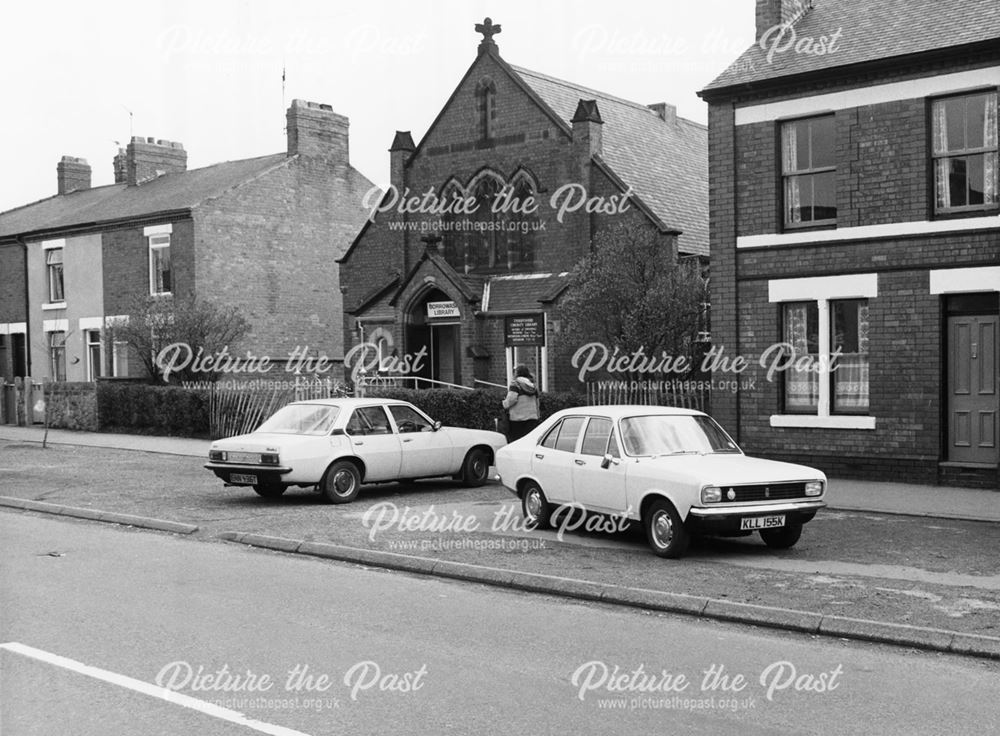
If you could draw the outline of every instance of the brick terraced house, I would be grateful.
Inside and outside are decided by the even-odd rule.
[[[478,380],[505,385],[515,364],[527,363],[545,390],[579,389],[577,372],[571,367],[554,310],[576,264],[589,252],[596,234],[617,222],[652,230],[664,247],[682,256],[708,258],[706,126],[677,117],[674,106],[637,104],[506,63],[492,37],[501,29],[488,18],[475,29],[483,35],[477,56],[418,145],[408,132],[397,132],[390,149],[390,190],[342,260],[342,287],[345,291],[345,345],[372,346],[360,363],[371,365],[381,355],[386,371],[472,387]],[[402,206],[396,192],[418,200],[431,192],[439,202],[471,201],[462,211]],[[514,205],[534,200],[535,212]]]
[[[308,347],[310,355],[342,359],[342,306],[337,258],[342,255],[367,216],[361,201],[373,184],[349,165],[348,120],[323,104],[295,100],[287,112],[287,152],[187,170],[187,153],[179,143],[135,137],[115,159],[115,184],[91,188],[91,168],[83,158],[63,157],[57,168],[58,192],[55,196],[0,214],[0,378],[19,376],[76,381],[133,374],[142,368],[121,345],[107,344],[105,327],[137,295],[194,295],[241,308],[252,328],[244,344],[231,349],[284,360],[297,347]]]
[[[713,394],[713,411],[749,451],[816,465],[831,473],[879,479],[998,487],[1000,235],[1000,196],[998,192],[998,88],[1000,84],[1000,3],[991,0],[817,0],[757,0],[757,42],[699,94],[709,103],[713,343],[751,363],[740,391]]]

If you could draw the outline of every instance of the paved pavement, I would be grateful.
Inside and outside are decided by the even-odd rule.
[[[827,499],[831,508],[947,518],[1000,522],[1000,491],[832,478]],[[83,432],[49,429],[48,438],[49,443],[133,450],[198,457],[207,457],[209,441],[174,437]],[[44,435],[43,428],[0,425],[0,440],[14,442],[41,442]]]

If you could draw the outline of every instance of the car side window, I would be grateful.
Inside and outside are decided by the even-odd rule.
[[[433,431],[433,425],[424,417],[410,407],[401,405],[389,405],[389,410],[393,417],[400,433],[415,432],[428,432]]]
[[[621,454],[615,432],[612,431],[608,444],[607,454],[614,458],[619,459],[621,458]]]
[[[362,407],[355,410],[346,427],[346,432],[351,435],[387,434],[391,432],[388,418],[383,407]]]
[[[562,424],[562,422],[559,422],[549,430],[540,441],[540,446],[551,449],[554,449],[557,441]]]
[[[608,443],[612,428],[612,423],[610,419],[594,417],[590,419],[585,432],[580,454],[587,455],[604,456],[608,448]]]
[[[569,417],[563,420],[559,434],[555,445],[555,449],[563,451],[571,452],[575,451],[577,440],[584,423],[586,417]]]

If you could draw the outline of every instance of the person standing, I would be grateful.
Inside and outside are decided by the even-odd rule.
[[[512,442],[522,437],[537,426],[539,418],[539,406],[538,391],[535,385],[533,377],[526,365],[519,365],[515,368],[514,381],[508,388],[508,392],[502,403],[503,408],[509,412],[508,442]]]

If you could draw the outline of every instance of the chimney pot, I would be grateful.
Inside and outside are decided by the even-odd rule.
[[[57,165],[57,191],[60,195],[91,188],[91,182],[92,170],[86,159],[70,156],[63,156]]]
[[[187,154],[181,144],[152,137],[134,136],[124,152],[120,150],[115,159],[115,183],[125,183],[132,186],[154,179],[165,174],[186,172]]]
[[[349,160],[349,121],[347,117],[334,112],[331,105],[295,99],[286,112],[287,134],[287,156],[299,155],[323,159],[331,163],[340,163],[347,164]]]

